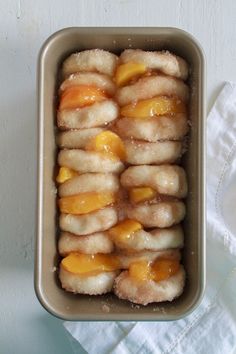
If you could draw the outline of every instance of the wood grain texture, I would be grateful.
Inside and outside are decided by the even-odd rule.
[[[36,133],[37,129],[36,116],[36,66],[38,51],[44,40],[52,33],[64,27],[75,26],[172,26],[181,28],[193,34],[203,46],[207,60],[207,108],[209,109],[225,80],[236,81],[236,2],[232,0],[211,0],[205,1],[183,0],[99,0],[53,0],[49,1],[17,0],[0,0],[1,15],[0,28],[0,42],[1,46],[0,61],[1,102],[0,111],[0,145],[1,163],[0,174],[1,188],[0,221],[1,228],[0,239],[0,257],[1,281],[0,302],[4,305],[0,307],[0,319],[1,325],[0,340],[2,353],[43,353],[71,353],[70,345],[59,320],[52,319],[38,304],[33,291],[33,250],[35,227],[36,183]]]

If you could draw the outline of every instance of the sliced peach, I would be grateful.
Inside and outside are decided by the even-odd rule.
[[[141,281],[146,281],[152,279],[151,270],[151,268],[148,262],[146,261],[139,261],[131,264],[129,268],[129,275],[136,280]]]
[[[139,281],[142,281],[153,280],[157,282],[168,279],[170,277],[178,272],[180,266],[178,261],[174,260],[164,259],[159,259],[152,264],[151,264],[146,261],[141,261],[132,263],[129,268],[129,275]]]
[[[85,149],[88,150],[111,154],[113,157],[117,157],[122,160],[125,160],[126,156],[125,148],[124,144],[119,136],[112,132],[108,130],[100,133],[91,139],[86,146]]]
[[[159,96],[153,98],[140,101],[134,104],[130,104],[125,106],[121,109],[121,115],[126,117],[133,118],[146,118],[151,117],[155,115],[160,115],[169,114],[182,113],[186,112],[186,107],[184,103],[179,99],[174,97]]]
[[[88,106],[96,102],[104,101],[107,97],[104,91],[103,91],[99,88],[92,86],[81,85],[79,86],[73,86],[66,89],[63,93],[60,99],[60,101],[59,110],[80,108],[86,106]]]
[[[63,183],[68,180],[76,176],[78,176],[78,172],[75,171],[69,168],[65,167],[60,167],[59,172],[56,178],[56,181],[59,183]]]
[[[62,266],[68,271],[72,273],[87,276],[91,275],[95,275],[101,272],[107,272],[114,271],[119,269],[119,262],[117,257],[113,255],[107,254],[98,254],[90,255],[92,254],[71,253],[61,261]]]
[[[87,193],[83,193],[76,195],[70,196],[59,199],[59,208],[62,213],[77,214],[85,214],[102,208],[115,202],[115,197],[114,193],[106,192],[107,193],[85,192]]]
[[[118,86],[120,86],[124,85],[131,80],[135,76],[144,74],[147,70],[145,64],[136,62],[127,62],[129,63],[122,64],[117,68],[115,76],[115,81]]]
[[[150,187],[134,187],[129,190],[129,197],[131,202],[136,203],[149,200],[155,197],[156,193],[156,191]]]
[[[178,272],[180,265],[178,261],[176,260],[164,259],[160,259],[158,260],[152,264],[152,279],[157,282],[163,280],[167,279]]]
[[[108,230],[109,235],[113,238],[114,241],[117,245],[125,243],[127,239],[131,237],[134,232],[142,229],[142,225],[138,222],[134,220],[128,219],[126,219],[118,224],[112,228]]]

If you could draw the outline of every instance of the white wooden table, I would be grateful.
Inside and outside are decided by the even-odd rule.
[[[0,117],[0,149],[1,159],[0,176],[1,180],[0,227],[0,354],[39,354],[71,354],[72,350],[69,340],[62,326],[62,322],[49,315],[39,304],[34,294],[33,285],[33,256],[35,225],[36,165],[36,61],[39,49],[45,39],[54,32],[64,27],[75,26],[173,26],[187,30],[197,38],[204,48],[207,60],[207,109],[209,110],[216,96],[226,80],[236,81],[236,1],[232,0],[175,0],[56,0],[0,0],[1,17],[0,26],[0,76],[1,94]],[[77,353],[83,353],[78,345]]]

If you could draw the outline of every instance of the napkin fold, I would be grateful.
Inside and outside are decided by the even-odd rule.
[[[207,229],[206,250],[207,284],[205,294],[201,303],[195,311],[183,319],[171,322],[65,322],[64,325],[67,330],[89,354],[106,354],[110,353],[117,354],[139,353],[146,354],[180,354],[184,353],[193,354],[213,354],[232,353],[236,346],[236,219],[235,214],[236,190],[236,84],[226,83],[215,103],[209,115],[207,122]],[[73,349],[75,353],[81,353],[74,340]]]

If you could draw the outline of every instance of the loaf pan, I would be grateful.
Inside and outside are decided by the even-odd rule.
[[[38,299],[46,310],[57,317],[67,320],[98,320],[141,321],[177,320],[190,313],[199,303],[204,290],[205,278],[205,163],[204,139],[205,131],[205,69],[204,56],[201,48],[194,38],[184,31],[174,28],[75,28],[64,29],[52,35],[44,44],[39,55],[38,70],[38,130],[39,134],[38,161],[38,195],[37,226],[35,266],[35,288]],[[190,76],[188,80],[191,91],[189,110],[191,125],[188,142],[188,149],[183,159],[183,165],[186,170],[188,178],[189,192],[186,202],[187,208],[187,215],[184,222],[185,238],[185,246],[183,250],[183,261],[187,274],[186,286],[182,295],[177,299],[170,303],[151,304],[147,306],[135,306],[125,301],[120,300],[112,294],[101,296],[93,296],[74,295],[63,290],[60,285],[57,272],[59,259],[57,248],[58,227],[57,222],[56,193],[55,178],[57,150],[55,138],[56,114],[56,99],[60,67],[64,59],[73,52],[93,48],[101,48],[118,54],[126,48],[139,48],[145,50],[158,50],[167,49],[186,59],[190,66]]]

